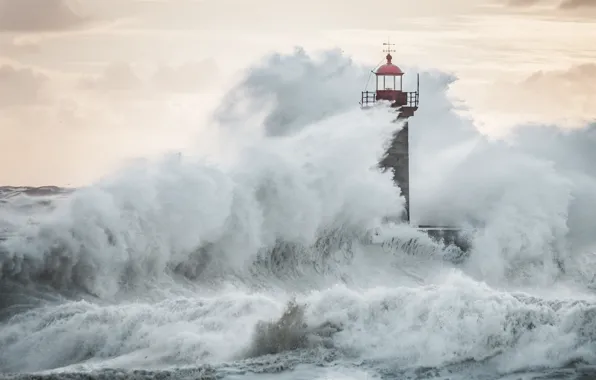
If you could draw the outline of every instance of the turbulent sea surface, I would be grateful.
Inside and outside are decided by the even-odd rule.
[[[472,248],[463,260],[451,261],[451,249],[404,225],[393,228],[392,237],[411,244],[368,245],[366,237],[379,230],[383,219],[400,214],[404,204],[390,174],[374,169],[398,124],[384,106],[363,112],[357,102],[369,72],[335,51],[313,58],[299,50],[290,55],[273,55],[247,71],[245,79],[227,95],[212,119],[233,153],[220,161],[168,155],[157,162],[140,162],[84,188],[0,188],[0,373],[2,378],[144,379],[596,379],[596,299],[593,280],[596,268],[596,130],[591,127],[566,132],[554,126],[521,126],[505,141],[491,141],[477,132],[472,122],[456,115],[446,91],[456,78],[436,71],[421,72],[421,108],[410,124],[412,159],[412,218],[419,223],[459,224],[473,228]]]

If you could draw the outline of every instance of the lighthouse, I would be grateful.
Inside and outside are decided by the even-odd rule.
[[[394,133],[389,148],[379,163],[379,167],[384,170],[391,170],[393,174],[393,181],[398,185],[405,200],[405,208],[402,217],[402,221],[410,224],[410,211],[411,207],[410,196],[409,118],[413,117],[419,106],[419,91],[420,85],[419,74],[417,74],[416,91],[403,91],[403,79],[404,73],[398,66],[393,63],[393,57],[391,53],[396,51],[390,47],[395,45],[388,42],[383,44],[386,48],[382,52],[387,53],[385,57],[386,62],[371,72],[375,75],[375,83],[376,87],[374,91],[362,91],[360,106],[364,109],[374,106],[379,101],[388,101],[391,108],[397,112],[396,122],[402,123],[403,127]],[[426,233],[431,237],[457,246],[463,251],[467,251],[470,247],[465,231],[458,227],[431,225],[419,225],[414,227]]]
[[[397,121],[403,122],[403,128],[396,132],[391,145],[379,165],[384,170],[393,170],[393,181],[399,186],[405,199],[405,209],[403,218],[406,222],[410,222],[409,160],[409,125],[408,120],[417,111],[419,102],[419,75],[417,75],[417,86],[415,91],[409,92],[403,91],[403,79],[404,73],[393,61],[391,53],[396,51],[390,47],[395,45],[389,42],[382,44],[387,47],[382,51],[386,53],[386,62],[371,72],[375,75],[375,91],[362,91],[361,106],[366,109],[379,101],[390,101],[390,107],[397,110]]]

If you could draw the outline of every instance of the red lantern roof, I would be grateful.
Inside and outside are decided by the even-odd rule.
[[[386,59],[387,59],[387,63],[381,66],[377,69],[375,73],[376,75],[389,76],[399,76],[404,75],[404,72],[397,66],[391,63],[392,59],[392,58],[391,54],[387,54]]]

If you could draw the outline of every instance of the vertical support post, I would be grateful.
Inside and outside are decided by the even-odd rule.
[[[419,104],[420,85],[420,80],[419,73],[417,73],[417,83],[416,98],[416,102],[415,106],[418,106]]]

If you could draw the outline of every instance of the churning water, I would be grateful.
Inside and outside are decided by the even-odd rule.
[[[418,244],[391,250],[365,244],[362,238],[386,217],[400,213],[404,203],[389,174],[374,169],[395,129],[389,109],[381,107],[363,113],[357,102],[369,70],[332,51],[314,60],[300,50],[291,55],[273,55],[254,67],[219,107],[213,120],[235,153],[223,163],[173,155],[156,162],[138,163],[88,187],[66,192],[50,189],[49,194],[30,196],[22,188],[3,193],[0,222],[11,235],[0,243],[0,372],[7,376],[34,374],[50,378],[313,379],[538,379],[596,376],[596,298],[592,289],[596,263],[596,129],[564,131],[552,126],[522,127],[505,142],[491,142],[477,132],[471,122],[457,116],[446,92],[455,78],[439,72],[421,72],[421,108],[410,124],[412,159],[412,218],[475,226],[472,249],[465,261],[456,263],[445,259],[448,249],[405,225],[394,230],[397,238],[417,236]]]

